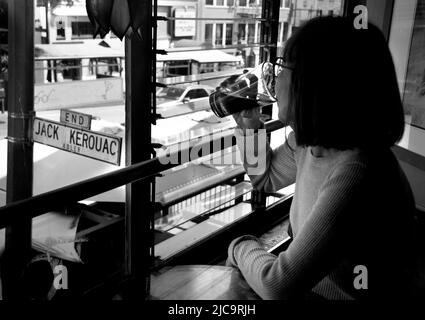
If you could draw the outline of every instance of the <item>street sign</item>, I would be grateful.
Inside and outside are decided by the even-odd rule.
[[[113,164],[120,165],[122,142],[122,138],[111,135],[68,126],[57,122],[39,118],[35,118],[33,126],[33,140],[36,142],[51,146],[56,148]]]
[[[91,128],[91,124],[92,116],[87,114],[77,112],[69,110],[64,109],[60,109],[60,122],[66,125],[74,127],[79,128],[90,130]]]

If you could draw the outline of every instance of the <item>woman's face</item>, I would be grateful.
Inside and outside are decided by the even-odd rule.
[[[288,110],[289,106],[289,94],[291,78],[292,71],[287,68],[283,68],[279,74],[276,80],[276,86],[275,90],[278,107],[279,113],[278,111],[278,116],[279,120],[285,124],[291,124],[291,119],[287,119]]]

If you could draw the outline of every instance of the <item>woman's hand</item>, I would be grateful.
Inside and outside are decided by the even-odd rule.
[[[240,128],[244,130],[249,129],[258,129],[263,128],[264,124],[260,119],[261,115],[260,111],[260,107],[259,107],[251,109],[245,110],[244,110],[238,113],[233,114],[233,116],[236,122],[239,127]]]

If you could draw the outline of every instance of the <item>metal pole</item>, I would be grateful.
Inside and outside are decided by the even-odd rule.
[[[7,193],[6,200],[8,204],[32,196],[33,168],[33,153],[32,130],[34,90],[34,5],[33,1],[21,0],[8,0],[9,56],[9,80],[8,97],[9,101],[8,128],[8,153],[7,176]],[[24,218],[6,228],[5,260],[2,266],[3,296],[7,299],[16,299],[24,295],[20,281],[25,266],[29,259],[31,247],[31,218]]]
[[[132,165],[151,158],[151,112],[153,85],[154,81],[152,63],[153,59],[152,36],[152,1],[144,1],[143,18],[144,23],[140,28],[140,38],[135,34],[126,39],[125,45],[126,91],[126,165]],[[149,291],[149,269],[151,261],[150,249],[152,241],[152,232],[150,223],[151,207],[151,186],[149,181],[137,181],[126,186],[126,274],[131,277],[128,299],[145,299]]]

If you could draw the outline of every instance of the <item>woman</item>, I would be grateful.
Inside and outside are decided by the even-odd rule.
[[[296,181],[296,187],[290,211],[290,223],[294,239],[286,251],[276,256],[265,251],[258,239],[252,236],[243,236],[232,241],[228,251],[228,264],[239,268],[249,285],[264,299],[280,299],[315,296],[330,299],[345,299],[409,297],[412,255],[409,251],[414,233],[414,201],[410,187],[390,148],[402,137],[404,126],[403,110],[391,55],[382,33],[374,26],[369,24],[368,29],[355,29],[351,19],[340,17],[324,17],[310,20],[288,40],[282,58],[278,60],[275,88],[280,120],[293,129],[284,144],[272,151],[268,144],[257,146],[259,155],[264,154],[266,172],[259,175],[249,175],[254,187],[266,191],[275,191]],[[239,127],[236,131],[238,145],[247,148],[254,148],[245,144],[245,135],[256,134],[254,129],[260,129],[264,126],[259,117],[259,111],[254,109],[234,116]]]

